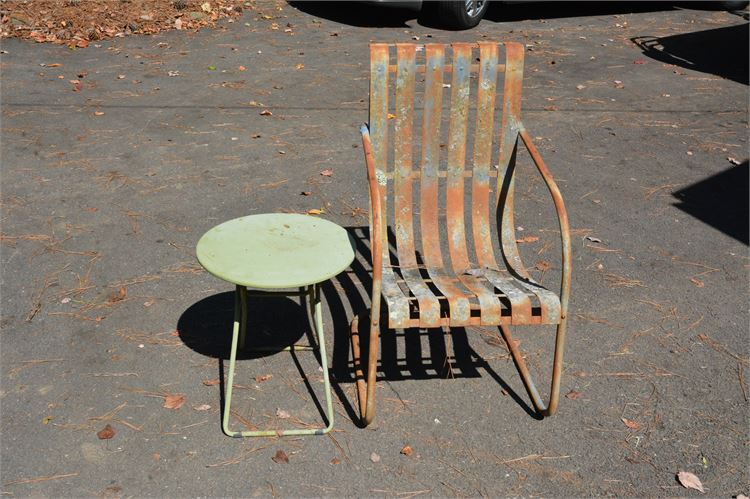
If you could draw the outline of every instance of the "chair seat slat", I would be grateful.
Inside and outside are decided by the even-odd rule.
[[[491,284],[503,292],[511,303],[511,310],[512,324],[526,324],[532,315],[531,302],[530,296],[520,287],[514,278],[503,274],[493,269],[484,269],[484,275]]]
[[[427,284],[431,282],[437,285],[433,279],[423,279],[419,268],[401,268],[403,279],[413,296],[407,296],[397,283],[398,276],[391,271],[388,284],[384,276],[383,295],[389,305],[389,310],[399,310],[397,314],[389,313],[389,326],[396,328],[415,327],[415,319],[424,328],[448,326],[515,324],[557,324],[560,319],[560,302],[557,295],[538,285],[525,286],[525,282],[496,270],[486,269],[470,269],[459,275],[454,275],[449,272],[439,271],[441,280],[448,282],[458,283],[470,292],[463,296],[470,302],[468,315],[456,315],[450,314],[446,317],[440,317],[440,301],[449,301],[449,297],[435,295]],[[417,301],[419,312],[419,319],[410,318],[402,312],[408,308],[408,303]],[[478,301],[479,317],[474,316],[469,312],[477,308],[471,301]],[[532,297],[538,299],[540,306],[532,310]],[[507,299],[509,307],[503,303],[503,299]],[[500,290],[499,294],[495,292],[494,288]]]
[[[397,283],[396,275],[390,267],[384,267],[382,274],[382,294],[385,298],[388,305],[388,309],[389,323],[398,324],[392,327],[407,327],[408,321],[410,317],[410,307],[408,299],[403,293]]]
[[[440,304],[438,299],[429,287],[424,281],[419,270],[415,268],[402,268],[401,272],[408,287],[411,292],[416,298],[418,302],[418,309],[419,317],[425,327],[438,327],[440,320]]]

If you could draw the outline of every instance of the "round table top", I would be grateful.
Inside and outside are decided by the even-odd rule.
[[[325,281],[346,269],[354,259],[354,246],[346,230],[330,221],[308,215],[279,213],[252,215],[230,220],[214,227],[204,234],[198,242],[196,250],[198,261],[209,273],[231,283],[261,289],[277,289],[301,287]]]

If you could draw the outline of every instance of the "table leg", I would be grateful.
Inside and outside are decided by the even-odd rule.
[[[231,412],[231,402],[238,344],[243,346],[246,333],[248,315],[247,302],[247,289],[243,286],[236,286],[235,295],[234,320],[229,369],[226,390],[222,427],[225,434],[232,437],[286,436],[299,435],[324,435],[332,430],[334,422],[334,416],[325,342],[322,318],[322,308],[320,290],[320,285],[308,286],[304,294],[308,297],[318,342],[318,348],[323,372],[328,424],[324,429],[303,429],[252,431],[233,431],[229,429],[229,420]]]
[[[318,338],[319,350],[321,365],[323,372],[328,424],[322,433],[327,433],[333,428],[334,420],[334,413],[332,403],[331,388],[330,384],[326,350],[325,345],[325,339],[322,318],[322,307],[320,293],[320,284],[315,284],[310,295],[311,303],[313,311],[313,320]]]
[[[243,330],[243,337],[246,329],[247,315],[247,291],[245,287],[237,285],[235,290],[233,331],[230,355],[230,360],[224,407],[224,412],[222,422],[222,429],[226,435],[235,437],[240,436],[238,432],[231,431],[228,426],[231,409],[231,403],[238,342],[239,331]]]

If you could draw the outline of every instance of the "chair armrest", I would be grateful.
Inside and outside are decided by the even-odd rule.
[[[373,271],[373,301],[379,299],[382,273],[382,269],[384,222],[382,214],[382,210],[381,191],[378,182],[374,160],[372,152],[372,145],[369,132],[367,125],[362,125],[361,130],[363,147],[367,169],[367,174],[370,202],[370,231],[371,248]]]
[[[560,298],[563,317],[567,316],[568,301],[571,285],[572,259],[568,215],[560,191],[549,170],[538,151],[525,127],[521,126],[519,130],[519,134],[534,163],[543,179],[552,197],[558,218],[562,243],[562,267],[561,294]]]

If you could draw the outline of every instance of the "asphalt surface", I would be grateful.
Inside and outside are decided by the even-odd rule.
[[[696,474],[709,496],[750,495],[748,468],[748,31],[747,14],[667,4],[495,6],[478,28],[463,32],[440,31],[408,11],[353,4],[260,3],[239,20],[212,30],[120,38],[83,49],[8,40],[2,42],[2,265],[0,490],[4,496],[546,496],[699,496],[675,479],[680,470]],[[555,417],[535,418],[508,352],[492,330],[453,330],[449,336],[408,331],[383,335],[377,419],[367,429],[357,426],[347,327],[353,313],[366,307],[369,282],[366,245],[361,246],[356,265],[323,288],[337,423],[331,437],[242,440],[222,436],[220,425],[221,392],[232,317],[232,287],[200,270],[193,251],[202,233],[225,220],[252,213],[314,211],[360,235],[367,224],[367,194],[358,126],[367,120],[368,41],[412,41],[427,42],[514,40],[527,44],[523,118],[564,193],[573,231],[574,278],[561,405]],[[322,401],[322,374],[312,353],[243,356],[237,371],[233,426],[266,428],[322,424],[322,416],[309,391]],[[553,213],[543,185],[521,157],[518,224],[533,242],[522,244],[526,263],[555,290],[559,261]],[[304,308],[290,298],[252,304],[250,333],[263,340],[296,340],[310,332]],[[518,332],[540,387],[548,386],[552,334],[531,329]],[[178,410],[163,407],[181,396],[186,400]]]

